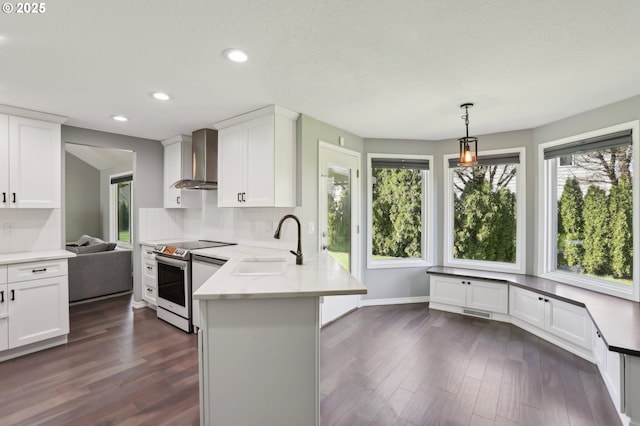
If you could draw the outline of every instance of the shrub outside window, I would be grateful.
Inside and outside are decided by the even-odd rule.
[[[521,254],[524,250],[524,203],[518,200],[524,200],[524,149],[490,151],[479,154],[478,165],[471,167],[458,166],[458,156],[446,156],[445,165],[449,169],[448,200],[445,215],[446,228],[445,241],[445,264],[449,266],[457,266],[482,269],[524,272],[524,264]]]
[[[541,145],[541,154],[544,164],[544,185],[546,196],[543,227],[545,234],[543,274],[548,277],[601,292],[637,300],[638,290],[634,288],[634,272],[638,266],[633,254],[637,244],[636,213],[633,200],[637,197],[637,178],[634,172],[634,165],[637,154],[632,126],[622,125],[559,141]],[[573,159],[570,165],[563,164],[561,159],[570,155]]]
[[[111,176],[111,228],[112,239],[126,246],[130,246],[132,242],[132,191],[133,179],[132,174],[128,173],[123,175]]]
[[[427,242],[431,222],[432,194],[429,179],[429,166],[432,156],[414,155],[368,154],[369,173],[368,198],[368,219],[370,231],[368,237],[368,257],[367,264],[368,268],[425,266],[432,250]]]

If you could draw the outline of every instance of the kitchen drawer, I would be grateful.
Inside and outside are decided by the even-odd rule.
[[[8,265],[8,273],[7,277],[9,283],[45,278],[67,275],[67,259],[58,259],[56,260],[22,263]]]
[[[0,284],[4,284],[7,283],[7,266],[5,265],[0,265]]]
[[[155,255],[153,251],[154,246],[150,246],[144,245],[142,247],[142,255],[143,259],[147,259],[155,261]]]
[[[157,281],[154,277],[154,279],[147,278],[149,277],[144,277],[143,280],[143,285],[149,286],[150,287],[157,288]]]
[[[157,290],[155,286],[151,286],[146,283],[143,286],[143,292],[142,299],[154,305],[157,305]]]
[[[154,261],[145,260],[142,265],[143,271],[143,278],[146,279],[156,282],[157,272],[157,264],[154,259]]]

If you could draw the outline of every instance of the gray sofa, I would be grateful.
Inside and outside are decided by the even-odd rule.
[[[86,253],[78,252],[72,247],[68,247],[69,251],[77,252],[76,257],[68,258],[69,301],[73,302],[126,292],[131,292],[133,288],[132,263],[132,251],[116,248],[112,250]]]

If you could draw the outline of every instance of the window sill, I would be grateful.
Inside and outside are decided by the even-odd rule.
[[[444,262],[444,266],[455,268],[460,268],[480,270],[494,272],[514,273],[523,274],[525,273],[525,266],[518,264],[512,264],[500,262],[472,261],[474,260],[449,260]]]
[[[592,279],[570,273],[554,271],[540,274],[540,277],[564,283],[565,284],[620,298],[636,301],[634,298],[633,285],[627,286],[622,284],[610,283],[603,280]]]
[[[367,269],[383,269],[406,268],[421,268],[430,267],[434,265],[428,262],[423,259],[398,259],[383,261],[385,260],[374,260],[368,259],[367,264]]]

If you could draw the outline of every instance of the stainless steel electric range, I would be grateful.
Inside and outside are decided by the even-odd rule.
[[[157,263],[157,317],[187,332],[192,332],[192,305],[191,250],[234,245],[234,243],[204,240],[157,244],[153,249]]]

